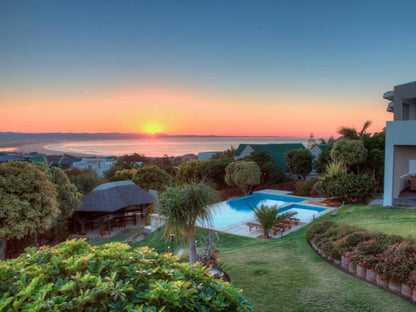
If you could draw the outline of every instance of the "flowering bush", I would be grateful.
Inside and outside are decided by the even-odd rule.
[[[416,243],[408,242],[403,242],[390,246],[384,253],[379,256],[379,262],[376,266],[376,272],[385,278],[390,279],[398,283],[407,283],[410,281],[410,277],[413,276],[416,268]]]
[[[358,231],[350,234],[338,240],[334,243],[334,248],[338,254],[343,255],[347,252],[352,251],[358,244],[371,238],[373,233],[362,231]]]
[[[389,279],[398,283],[406,283],[412,288],[416,288],[416,241],[410,237],[405,240],[401,237],[397,235],[388,235],[384,233],[376,232],[366,232],[361,229],[343,224],[339,225],[331,221],[325,221],[310,226],[307,232],[307,237],[313,241],[325,254],[335,259],[340,259],[341,255],[344,255],[348,261],[374,271],[379,274],[385,279]]]

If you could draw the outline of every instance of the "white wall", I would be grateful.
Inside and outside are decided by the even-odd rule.
[[[386,131],[385,162],[384,185],[384,189],[383,206],[391,206],[393,202],[393,199],[398,198],[400,191],[407,187],[407,181],[409,173],[409,160],[416,160],[416,121],[392,121],[387,122]]]

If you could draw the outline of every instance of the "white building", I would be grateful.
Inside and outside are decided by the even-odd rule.
[[[72,166],[73,168],[84,169],[91,169],[95,171],[99,176],[104,176],[104,172],[108,170],[113,166],[114,162],[112,158],[82,158],[82,160],[78,162],[74,162]]]
[[[408,187],[408,183],[410,176],[416,174],[416,81],[396,86],[393,91],[386,92],[383,96],[386,99],[391,101],[388,105],[387,111],[394,113],[394,121],[387,121],[386,128],[385,162],[384,181],[384,189],[383,206],[389,206],[393,205],[395,200],[399,198],[400,192]]]

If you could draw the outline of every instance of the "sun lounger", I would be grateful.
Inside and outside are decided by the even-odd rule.
[[[261,224],[260,223],[252,222],[247,222],[246,225],[248,226],[250,233],[252,229],[253,228],[262,228]]]

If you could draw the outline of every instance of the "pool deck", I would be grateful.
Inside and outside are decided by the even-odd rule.
[[[242,221],[228,226],[223,228],[212,228],[212,229],[223,232],[235,235],[254,238],[261,236],[263,232],[261,228],[252,228],[250,232],[248,225],[247,227],[247,222],[256,222],[255,218],[251,219]],[[289,230],[285,231],[283,234],[279,234],[272,237],[279,238],[299,229],[304,226],[310,223],[313,219],[329,212],[336,208],[324,207],[318,205],[318,203],[325,198],[318,198],[304,197],[306,201],[299,202],[296,204],[308,205],[313,206],[313,202],[320,208],[325,208],[325,210],[319,213],[315,216],[301,220],[301,224],[294,226]],[[291,196],[292,193],[288,191],[283,191],[267,189],[262,191],[252,192],[255,193]]]

